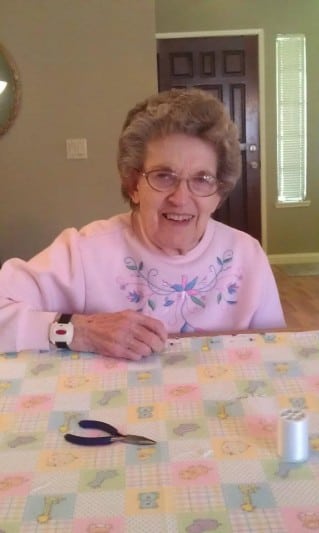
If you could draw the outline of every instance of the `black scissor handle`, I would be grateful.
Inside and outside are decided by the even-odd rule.
[[[69,433],[64,435],[64,439],[70,443],[85,446],[110,445],[117,440],[123,441],[123,437],[115,437],[111,436],[105,437],[87,437],[70,434]]]
[[[113,426],[104,422],[96,420],[90,420],[84,419],[86,420],[80,420],[79,422],[79,426],[85,429],[97,429],[105,432],[112,436],[116,436],[120,437],[124,436]]]
[[[75,435],[68,433],[64,435],[64,439],[69,442],[73,444],[81,445],[85,446],[108,445],[114,442],[124,440],[125,437],[113,426],[104,422],[95,420],[80,420],[78,423],[81,428],[86,429],[95,429],[103,431],[109,434],[109,436],[93,437],[88,437]]]

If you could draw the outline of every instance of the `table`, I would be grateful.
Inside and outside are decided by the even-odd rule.
[[[247,532],[298,533],[319,530],[319,331],[305,332],[250,333],[244,334],[170,339],[163,354],[150,357],[141,362],[128,362],[86,353],[54,352],[27,352],[0,354],[0,530],[7,533],[53,532],[74,533],[162,533]],[[276,450],[276,426],[280,410],[288,406],[299,407],[308,412],[310,428],[310,458],[305,464],[281,463]],[[155,439],[158,444],[144,447],[117,443],[110,446],[87,448],[67,443],[63,437],[64,433],[88,434],[77,425],[81,418],[100,419],[115,425],[124,432],[137,433]]]

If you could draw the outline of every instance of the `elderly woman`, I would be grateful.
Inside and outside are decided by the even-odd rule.
[[[168,334],[207,331],[211,332],[284,327],[285,323],[276,285],[266,256],[258,242],[249,235],[213,220],[211,216],[233,189],[240,174],[240,153],[236,129],[222,103],[207,92],[192,89],[167,91],[151,97],[139,104],[129,112],[119,140],[118,163],[123,196],[130,202],[131,211],[105,220],[93,222],[80,230],[70,229],[63,231],[49,247],[27,262],[17,259],[7,260],[0,272],[0,350],[50,349],[50,345],[136,360],[163,349]]]

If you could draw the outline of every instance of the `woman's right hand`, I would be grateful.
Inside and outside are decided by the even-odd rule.
[[[108,313],[100,313],[89,315],[84,315],[76,314],[72,315],[72,322],[74,326],[74,336],[69,348],[74,351],[80,351],[93,352],[112,357],[138,360],[149,355],[154,352],[161,352],[164,348],[167,337],[167,333],[162,322],[139,312],[130,310],[120,311],[122,312]]]

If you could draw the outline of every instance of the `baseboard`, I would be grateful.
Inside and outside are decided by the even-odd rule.
[[[319,262],[319,252],[317,253],[313,253],[279,254],[269,254],[268,257],[270,264],[293,264],[310,263],[314,263]]]

